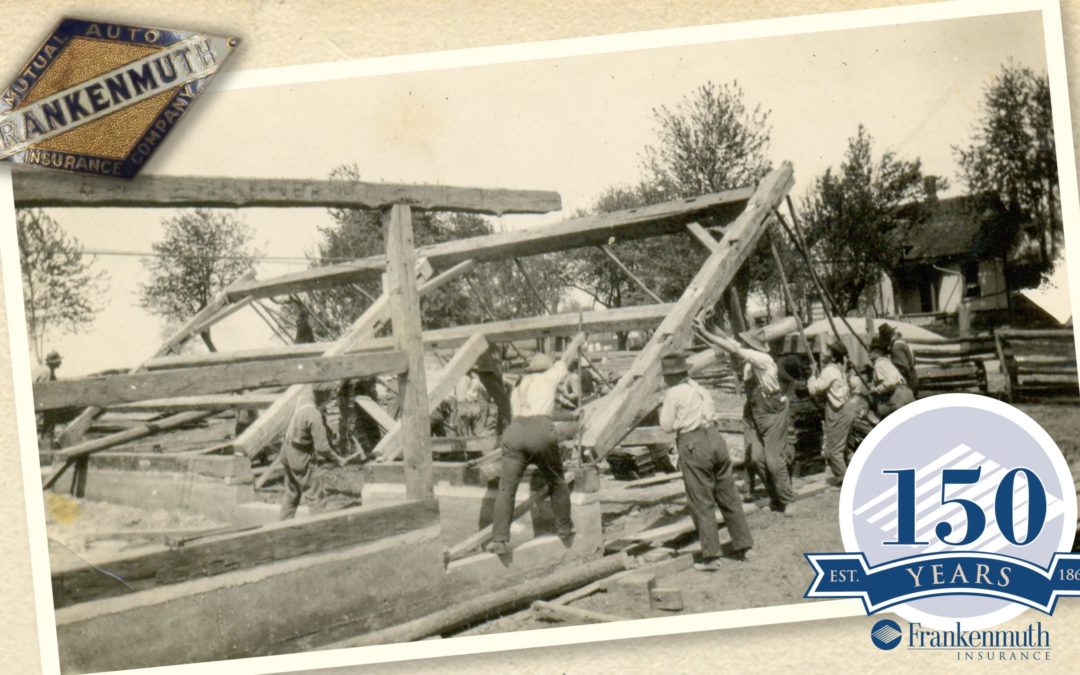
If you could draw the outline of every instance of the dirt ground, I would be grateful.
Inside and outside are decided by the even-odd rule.
[[[724,559],[721,570],[714,572],[702,572],[691,569],[657,580],[657,587],[680,589],[686,607],[680,612],[653,610],[646,604],[617,593],[599,593],[575,602],[570,606],[628,619],[645,618],[799,603],[812,578],[811,569],[803,557],[806,552],[843,550],[838,527],[839,490],[831,489],[797,501],[795,517],[785,518],[762,510],[748,515],[755,541],[756,556],[750,563]],[[1064,405],[1021,404],[1017,406],[1041,424],[1057,442],[1075,474],[1080,471],[1080,406]],[[524,610],[466,630],[463,635],[484,634],[578,624],[573,621],[549,621],[536,618],[531,610]],[[644,522],[660,511],[670,514],[672,521],[683,513],[677,498],[660,505],[641,509],[639,517]],[[618,526],[628,526],[628,518],[618,520]]]
[[[46,524],[48,533],[51,568],[53,572],[87,563],[98,564],[121,555],[160,546],[164,539],[163,531],[213,529],[224,525],[197,514],[161,510],[149,511],[133,507],[75,498],[67,495],[47,492],[45,496],[46,504]]]

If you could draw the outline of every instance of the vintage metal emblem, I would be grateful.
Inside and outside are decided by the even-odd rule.
[[[0,158],[10,162],[91,174],[131,178],[139,171],[186,112],[239,43],[237,38],[65,18],[17,75],[13,83],[0,94]]]

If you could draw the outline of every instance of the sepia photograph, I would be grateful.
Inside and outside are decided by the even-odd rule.
[[[135,180],[18,167],[12,171],[19,259],[4,268],[6,288],[20,288],[30,366],[38,443],[22,449],[26,481],[39,485],[45,529],[31,546],[46,552],[51,591],[37,600],[54,618],[61,672],[83,673],[300,653],[384,645],[801,604],[813,573],[803,554],[843,549],[837,515],[846,467],[874,426],[907,403],[960,391],[1008,401],[1041,424],[1080,473],[1080,391],[1066,260],[1066,229],[1077,200],[1063,56],[1049,47],[1047,15],[1037,7],[957,17],[914,7],[904,23],[839,17],[828,30],[787,19],[745,36],[733,31],[625,35],[618,48],[561,45],[461,64],[452,53],[394,72],[311,65],[306,72],[223,72]],[[114,143],[123,156],[159,111],[148,101],[131,106],[134,133]],[[64,155],[63,134],[36,149]]]

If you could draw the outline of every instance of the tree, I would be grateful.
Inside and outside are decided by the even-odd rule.
[[[471,285],[481,294],[482,302],[478,300],[467,282],[450,283],[426,295],[422,303],[422,314],[425,327],[434,328],[488,321],[493,317],[503,319],[542,313],[539,302],[514,262],[508,260],[484,263],[470,273]],[[334,225],[320,229],[322,240],[312,258],[314,265],[332,264],[381,254],[385,249],[383,228],[379,211],[348,209],[330,209]],[[334,339],[359,317],[368,303],[357,301],[366,296],[370,301],[382,293],[381,281],[376,274],[348,285],[310,292],[309,309],[326,329],[315,333],[322,339]],[[491,221],[474,214],[433,212],[413,209],[412,216],[415,244],[421,246],[494,233]],[[535,256],[521,262],[548,309],[557,307],[564,287],[557,256]],[[360,180],[359,170],[354,164],[336,168],[330,175],[333,180]]]
[[[835,174],[831,167],[815,181],[802,206],[806,239],[816,268],[826,289],[836,302],[834,311],[842,315],[857,309],[864,291],[897,267],[903,256],[906,234],[911,227],[925,219],[926,195],[920,160],[907,161],[888,151],[875,163],[873,156],[873,139],[861,123],[856,135],[849,139],[845,158]]]
[[[999,198],[1011,215],[1029,220],[1036,230],[1043,267],[1049,268],[1063,239],[1063,228],[1059,203],[1055,194],[1058,178],[1049,82],[1045,72],[1037,74],[1028,68],[1008,62],[985,88],[980,118],[972,132],[972,142],[965,148],[954,146],[953,150],[962,171],[962,178],[970,194],[993,194]]]
[[[153,257],[143,259],[143,264],[150,274],[150,281],[141,285],[141,305],[152,313],[172,322],[184,321],[203,308],[225,287],[251,269],[258,252],[251,247],[253,231],[233,213],[200,208],[192,211],[183,211],[163,221],[164,234],[161,240],[152,244]],[[216,351],[209,328],[199,333],[210,351]]]
[[[644,147],[641,164],[642,180],[636,187],[608,187],[585,214],[620,210],[756,184],[771,167],[766,155],[771,131],[768,122],[770,112],[758,107],[747,109],[743,91],[736,82],[719,85],[708,82],[687,95],[672,108],[663,105],[651,111],[656,130],[656,141]],[[672,235],[643,240],[612,243],[613,252],[665,302],[678,299],[706,259],[707,251],[687,235]],[[572,251],[567,275],[573,285],[608,307],[655,302],[600,251]],[[745,304],[751,285],[760,286],[773,270],[767,252],[758,250],[734,281]],[[701,225],[712,225],[707,219]]]
[[[107,276],[105,272],[92,270],[96,258],[85,256],[83,247],[77,239],[66,234],[59,224],[39,209],[18,210],[17,217],[18,242],[20,249],[24,305],[28,335],[37,362],[42,363],[46,340],[54,332],[65,334],[75,332],[91,324],[100,308],[95,301],[105,292]]]

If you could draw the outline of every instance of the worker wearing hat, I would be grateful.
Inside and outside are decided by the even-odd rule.
[[[510,530],[517,488],[528,465],[534,463],[548,487],[558,533],[564,544],[570,545],[574,533],[571,517],[570,491],[565,479],[553,416],[558,386],[568,372],[568,364],[575,359],[585,339],[585,334],[579,334],[567,347],[559,361],[553,363],[551,358],[541,353],[533,356],[527,365],[526,372],[510,395],[512,419],[502,437],[502,454],[498,490],[494,507],[492,540],[486,549],[500,556],[509,553]]]
[[[789,401],[782,389],[776,363],[770,355],[761,331],[745,331],[739,335],[746,348],[717,329],[710,331],[701,320],[695,320],[695,327],[699,335],[716,348],[744,361],[743,379],[746,402],[744,409],[744,426],[747,438],[747,451],[753,454],[747,460],[753,462],[756,471],[764,477],[765,486],[770,498],[770,509],[787,517],[793,515],[794,494],[788,467],[788,437]]]
[[[347,461],[332,450],[328,436],[326,422],[320,410],[312,387],[306,385],[299,395],[293,415],[286,430],[281,451],[285,490],[280,507],[279,520],[286,520],[294,517],[302,500],[307,500],[313,514],[327,509],[329,500],[324,480],[317,467],[318,458],[332,460],[340,466]]]
[[[701,558],[694,568],[704,571],[716,571],[722,552],[715,512],[719,507],[731,538],[731,549],[734,557],[747,560],[754,544],[732,472],[732,465],[725,440],[715,426],[717,417],[712,396],[699,384],[690,378],[685,356],[679,353],[662,356],[661,364],[664,381],[668,388],[661,407],[659,418],[660,427],[666,432],[675,434],[679,461],[692,518],[702,547]]]
[[[913,396],[917,399],[919,386],[915,357],[909,345],[902,338],[894,327],[886,322],[878,327],[878,337],[886,351],[886,354],[900,372]]]
[[[808,391],[813,396],[825,396],[825,415],[822,454],[832,474],[832,481],[836,486],[843,480],[846,469],[845,455],[848,443],[848,439],[856,413],[856,406],[849,383],[846,365],[848,353],[845,345],[837,340],[828,345],[823,355],[824,364],[820,373],[810,378],[807,382]]]
[[[883,419],[896,410],[914,400],[914,396],[900,371],[889,357],[889,344],[879,337],[872,340],[868,350],[873,367],[874,377],[874,383],[870,391],[876,402],[876,412],[879,418]]]

